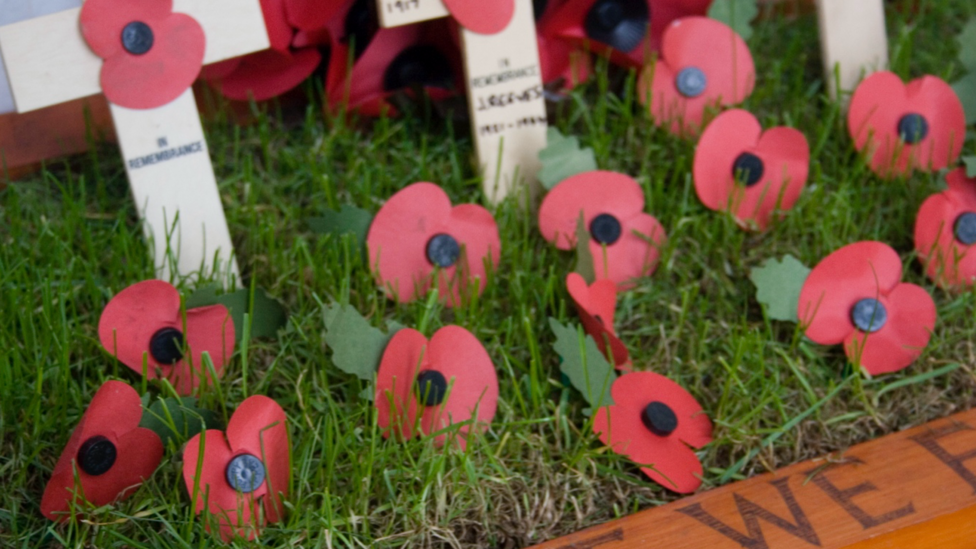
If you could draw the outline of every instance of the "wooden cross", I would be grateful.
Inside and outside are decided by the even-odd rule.
[[[520,181],[532,183],[540,166],[537,153],[546,146],[547,121],[534,18],[532,0],[515,0],[515,13],[507,27],[496,34],[479,34],[460,27],[473,138],[483,179],[484,192],[489,201],[498,202],[514,190]],[[442,0],[377,0],[381,27],[393,27],[443,17],[450,15]],[[481,0],[487,4],[495,0]]]
[[[825,73],[830,95],[836,98],[837,92],[850,93],[865,75],[875,71],[885,69],[888,63],[888,49],[883,0],[817,0],[817,4],[822,53]]]
[[[114,105],[110,107],[133,195],[147,235],[153,244],[157,277],[170,280],[175,276],[190,278],[215,275],[223,284],[233,284],[239,274],[206,142],[192,90],[188,89],[171,103],[153,109],[136,110]],[[103,62],[89,47],[82,35],[79,23],[80,7],[0,27],[0,47],[17,111],[22,113],[101,93],[100,74]],[[204,65],[266,49],[270,46],[259,0],[174,0],[173,11],[189,15],[199,23],[206,36]]]

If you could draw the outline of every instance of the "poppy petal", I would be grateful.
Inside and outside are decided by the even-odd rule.
[[[745,150],[756,146],[762,134],[762,127],[756,118],[749,112],[741,109],[732,109],[718,115],[703,131],[696,147],[693,170],[695,189],[700,200],[707,208],[718,211],[726,211],[732,202],[735,180],[733,166],[737,157]]]
[[[462,303],[462,297],[468,295],[468,285],[476,282],[478,286],[477,294],[481,294],[487,283],[486,263],[494,269],[497,265],[500,257],[501,243],[496,222],[491,213],[483,207],[473,204],[461,204],[451,210],[444,232],[453,237],[465,249],[459,260],[464,260],[468,263],[461,267],[457,265],[441,270],[438,285],[441,298],[447,306],[456,306]]]
[[[229,99],[243,101],[251,100],[264,101],[283,94],[298,86],[315,71],[321,61],[321,55],[317,49],[308,48],[299,50],[267,50],[242,57],[234,70],[219,79],[219,88],[222,94]]]
[[[473,413],[477,411],[475,428],[485,430],[491,422],[496,412],[498,396],[498,386],[497,375],[490,357],[481,342],[469,331],[458,326],[450,325],[442,328],[433,335],[427,347],[426,367],[438,371],[445,377],[450,389],[445,401],[438,406],[423,407],[421,425],[425,433],[432,434],[451,425],[471,420]],[[466,447],[467,434],[472,426],[463,424],[458,431],[457,443],[462,450]],[[442,444],[448,435],[439,435],[435,442]]]
[[[285,0],[261,0],[262,11],[269,38],[271,48],[280,51],[285,51],[289,48],[295,31],[289,23],[286,17],[286,9]]]
[[[388,438],[395,432],[400,439],[411,439],[417,419],[419,404],[414,392],[415,381],[418,373],[429,361],[426,355],[427,340],[418,330],[406,328],[398,331],[390,340],[383,354],[378,371],[375,396],[375,402],[377,409],[378,426],[383,432],[384,437]]]
[[[961,103],[952,88],[942,80],[933,76],[924,76],[905,85],[895,73],[881,71],[873,74],[861,82],[852,96],[848,116],[848,129],[858,151],[866,150],[872,170],[883,177],[895,174],[906,174],[913,169],[932,171],[945,168],[960,155],[965,135],[965,117]],[[919,115],[924,121],[924,134],[917,143],[909,144],[900,137],[900,126],[908,115]]]
[[[638,411],[633,417],[640,423],[639,414],[649,402],[659,401],[668,405],[678,418],[678,425],[674,434],[685,443],[695,448],[703,447],[712,441],[713,424],[694,397],[678,384],[665,376],[652,372],[633,372],[619,377],[611,388],[611,395],[616,405]]]
[[[426,251],[429,239],[443,230],[451,216],[452,205],[447,195],[438,185],[423,182],[410,185],[397,192],[381,208],[372,222],[367,237],[367,245],[371,266],[378,283],[391,298],[403,303],[411,301],[417,296],[426,294],[434,268],[427,258]]]
[[[643,212],[645,201],[643,191],[638,183],[632,178],[621,173],[597,170],[575,175],[561,182],[546,195],[539,209],[539,225],[542,236],[548,241],[555,244],[558,249],[567,250],[572,249],[576,242],[576,230],[580,212],[584,214],[584,222],[587,228],[595,217],[604,213],[612,215],[621,223]]]
[[[915,284],[900,284],[880,302],[885,305],[888,317],[883,327],[873,333],[853,332],[845,341],[845,352],[852,362],[861,366],[872,375],[876,375],[898,371],[908,366],[918,358],[930,339],[937,315],[934,302],[928,292]]]
[[[884,296],[893,290],[900,281],[902,264],[896,252],[883,242],[863,241],[842,247],[824,258],[810,273],[802,287],[798,304],[798,317],[805,328],[807,337],[820,344],[829,345],[841,343],[855,330],[851,317],[852,308],[860,299]]]
[[[945,287],[963,287],[971,285],[976,277],[976,254],[969,253],[972,247],[956,238],[956,224],[962,215],[968,213],[976,213],[976,178],[966,179],[964,169],[960,168],[949,173],[946,177],[948,189],[927,198],[920,208],[916,219],[915,232],[915,248],[919,259],[925,267],[927,276]],[[971,238],[965,235],[966,241]]]
[[[104,59],[124,51],[120,37],[125,26],[135,21],[139,21],[151,25],[172,15],[173,0],[158,0],[151,2],[136,0],[85,0],[79,17],[80,29],[86,42],[96,55]]]
[[[180,328],[178,321],[180,314],[180,294],[171,284],[158,280],[148,280],[131,285],[120,292],[107,304],[100,318],[98,331],[100,341],[104,349],[134,371],[142,374],[144,355],[148,365],[147,378],[156,379],[156,370],[161,369],[165,375],[172,367],[168,365],[159,365],[148,351],[150,339],[160,329],[166,327]]]
[[[634,287],[638,278],[650,276],[656,268],[660,253],[666,241],[666,235],[662,226],[654,217],[644,213],[640,213],[626,221],[623,233],[616,243],[606,246],[600,244],[594,239],[590,241],[590,249],[594,260],[597,279],[609,279],[615,282],[620,290],[628,290]]]
[[[287,429],[285,413],[277,402],[263,395],[254,395],[242,402],[227,425],[227,441],[235,454],[248,453],[261,459],[267,471],[265,484],[250,494],[254,499],[261,498],[265,509],[265,518],[270,522],[277,522],[285,512],[282,500],[288,495],[290,474],[290,446]]]
[[[213,364],[213,368],[218,378],[222,375],[224,367],[228,364],[234,351],[235,339],[235,327],[228,311],[224,305],[217,305],[193,309],[186,311],[186,343],[191,353],[192,363],[185,359],[180,361],[171,369],[167,378],[180,395],[191,395],[205,380],[208,385],[212,386],[217,382],[209,374],[209,368],[204,364],[203,353],[208,353]]]
[[[588,286],[582,276],[577,273],[570,273],[566,280],[567,289],[575,304],[585,331],[593,337],[601,352],[619,368],[629,362],[629,353],[625,345],[615,334],[614,324],[617,290],[616,284],[610,279],[599,280]]]
[[[755,224],[758,229],[764,230],[772,220],[774,212],[790,210],[796,203],[807,181],[809,166],[809,146],[805,136],[797,129],[786,127],[775,127],[764,132],[755,148],[746,152],[754,154],[762,160],[765,172],[763,177],[756,185],[746,188],[735,214],[740,223]]]
[[[507,28],[513,17],[515,9],[515,0],[495,0],[488,2],[481,0],[443,0],[446,7],[453,17],[461,26],[470,31],[481,34],[496,34]]]
[[[324,27],[336,14],[342,8],[343,3],[338,1],[324,2],[320,0],[284,0],[284,9],[289,24],[293,27],[306,31],[315,31]]]
[[[100,78],[102,88],[109,101],[116,105],[131,109],[151,109],[167,104],[180,97],[200,74],[205,52],[205,38],[203,29],[197,21],[186,15],[177,13],[152,24],[156,40],[152,48],[144,54],[138,56],[122,53],[106,58],[102,66]]]

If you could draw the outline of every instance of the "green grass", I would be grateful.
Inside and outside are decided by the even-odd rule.
[[[502,263],[482,297],[461,309],[392,304],[379,293],[354,242],[313,235],[303,220],[348,202],[374,212],[396,190],[414,181],[437,181],[457,201],[484,202],[469,160],[472,150],[467,128],[429,115],[354,124],[322,118],[318,102],[296,117],[272,108],[248,128],[212,121],[208,135],[228,219],[246,281],[253,279],[286,302],[292,318],[278,341],[255,341],[228,366],[219,392],[203,396],[200,404],[226,419],[248,394],[265,394],[280,402],[289,417],[294,472],[287,519],[265,529],[260,546],[317,547],[473,546],[520,547],[674,499],[671,494],[644,479],[626,459],[603,450],[591,432],[580,395],[562,385],[546,317],[576,322],[562,283],[575,259],[547,245],[514,199],[494,208],[503,241]],[[935,288],[911,253],[914,216],[923,198],[939,189],[939,176],[920,174],[904,180],[883,181],[872,174],[853,150],[841,111],[824,96],[814,17],[763,20],[750,42],[758,70],[756,91],[745,105],[765,125],[793,125],[807,134],[813,154],[808,189],[786,220],[762,235],[742,232],[732,221],[699,205],[689,177],[693,146],[651,126],[633,99],[633,78],[623,78],[621,92],[601,76],[556,108],[555,124],[594,149],[600,167],[630,173],[643,185],[649,209],[666,227],[670,239],[658,271],[637,289],[621,296],[617,326],[637,366],[670,376],[695,395],[715,422],[715,442],[700,453],[706,470],[705,488],[815,456],[971,407],[976,401],[974,292],[954,294]],[[103,144],[87,155],[49,163],[41,173],[0,190],[0,545],[6,547],[203,547],[219,545],[193,514],[183,482],[179,452],[168,452],[156,474],[129,501],[92,512],[85,521],[55,527],[39,514],[40,496],[58,456],[98,385],[113,377],[142,389],[143,381],[100,349],[95,328],[101,311],[114,292],[154,275],[117,149]],[[387,441],[378,433],[372,404],[359,398],[361,382],[335,369],[325,343],[321,303],[346,299],[377,326],[394,319],[407,326],[427,325],[427,335],[450,322],[467,327],[485,344],[498,370],[502,394],[491,431],[469,443],[467,453],[438,450],[428,440]],[[906,280],[931,290],[940,314],[931,343],[917,362],[902,373],[875,378],[845,377],[843,352],[804,341],[794,325],[765,320],[748,277],[749,268],[788,252],[811,266],[837,247],[863,238],[886,241],[903,255]],[[976,8],[970,0],[947,0],[888,4],[893,69],[906,78],[930,72],[952,81],[960,75],[953,36]],[[971,134],[965,150],[976,151]]]

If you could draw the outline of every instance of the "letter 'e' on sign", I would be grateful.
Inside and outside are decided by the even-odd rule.
[[[0,27],[0,48],[16,111],[23,113],[100,93],[108,98],[134,199],[148,238],[153,242],[156,275],[164,279],[215,275],[226,285],[239,277],[231,240],[191,86],[203,65],[267,49],[270,45],[259,0],[162,0],[150,2],[130,2],[123,0],[86,0],[82,6]]]
[[[491,203],[500,201],[513,191],[520,182],[534,183],[539,166],[538,154],[546,145],[547,121],[533,11],[533,0],[483,0],[474,2],[461,0],[377,0],[380,23],[383,27],[392,27],[448,16],[454,18],[460,26],[472,132],[486,196]]]
[[[865,75],[888,67],[888,47],[883,0],[817,0],[822,55],[828,89],[832,97],[836,97],[838,89],[842,93],[850,93]]]

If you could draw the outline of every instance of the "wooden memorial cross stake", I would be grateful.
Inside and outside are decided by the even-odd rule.
[[[460,28],[473,138],[483,179],[484,192],[489,201],[495,203],[503,199],[514,190],[518,180],[533,184],[540,165],[538,154],[546,145],[547,120],[534,19],[532,0],[515,0],[514,14],[505,29],[493,34],[484,34],[467,29],[462,23]],[[442,0],[377,0],[380,26],[394,27],[452,15]],[[486,12],[507,0],[479,0]]]
[[[132,191],[147,237],[153,242],[157,275],[164,279],[215,275],[226,285],[240,277],[194,95],[188,84],[186,90],[162,106],[150,108],[109,105]],[[16,109],[23,113],[107,91],[103,89],[103,61],[85,39],[80,20],[85,6],[0,27],[0,46]],[[167,42],[163,33],[175,25],[161,22],[156,30],[135,18],[116,36],[108,35],[102,47],[125,49],[127,68],[110,67],[126,86],[131,97],[155,92],[172,81],[167,76],[151,86],[140,80],[140,75],[160,76],[143,67],[132,75],[131,60],[151,58],[147,54],[181,57],[189,36],[199,37],[200,27],[205,41],[202,65],[266,49],[270,46],[259,0],[173,0],[172,13],[187,15],[197,22],[182,26],[183,34]],[[137,3],[118,1],[124,13],[137,9],[159,12],[167,1]],[[91,19],[90,27],[109,19],[102,10],[98,18]],[[190,84],[197,75],[190,72]]]
[[[836,98],[837,92],[850,93],[866,74],[886,68],[888,61],[888,49],[883,0],[817,0],[817,5],[822,54],[826,79],[831,97]]]

